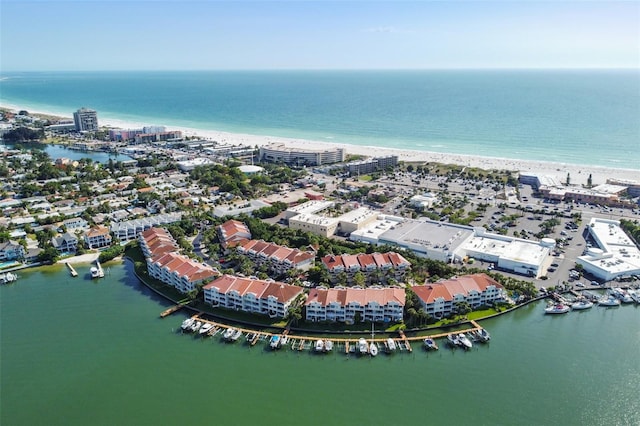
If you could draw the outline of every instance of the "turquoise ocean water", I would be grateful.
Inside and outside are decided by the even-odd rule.
[[[640,73],[630,70],[560,70],[530,71],[485,70],[481,71],[328,71],[144,72],[4,73],[0,82],[0,102],[69,115],[80,106],[97,109],[99,117],[154,124],[163,124],[203,129],[418,150],[561,162],[622,168],[640,169]]]

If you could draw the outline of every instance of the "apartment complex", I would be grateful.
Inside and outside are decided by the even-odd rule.
[[[284,318],[289,308],[296,298],[302,294],[303,288],[278,282],[228,275],[223,275],[203,287],[205,302],[215,307],[222,307],[252,313],[267,315],[272,318]]]
[[[73,114],[74,118],[75,130],[79,132],[86,131],[94,131],[98,130],[98,124],[97,111],[86,108],[81,108]]]
[[[366,282],[371,283],[387,283],[390,278],[392,278],[399,282],[403,280],[406,274],[410,269],[411,265],[403,256],[395,252],[389,252],[385,253],[362,254],[350,255],[346,254],[337,256],[333,255],[324,256],[321,260],[324,267],[328,270],[331,282],[336,284],[344,276],[345,284],[349,284],[353,283],[355,274],[361,271],[365,276]]]
[[[413,286],[412,290],[419,299],[422,306],[426,313],[433,317],[440,318],[449,316],[455,312],[456,304],[462,302],[468,303],[472,309],[493,303],[506,300],[506,294],[503,286],[486,274],[481,273],[461,277],[436,283],[431,283],[420,286]]]
[[[358,320],[362,321],[385,322],[397,322],[402,321],[405,302],[405,290],[398,288],[341,288],[337,287],[332,289],[315,288],[311,290],[305,304],[305,317],[307,321],[314,322],[322,321],[341,322],[352,324]]]
[[[304,252],[300,250],[282,246],[262,240],[247,240],[239,243],[236,247],[237,252],[246,256],[258,267],[266,264],[270,271],[276,274],[283,274],[292,269],[307,270],[314,265],[315,253],[311,252]]]
[[[393,168],[398,164],[398,156],[394,155],[371,158],[368,159],[346,163],[346,169],[350,176],[355,176],[384,170],[390,167]]]
[[[247,240],[251,240],[251,233],[247,225],[242,222],[232,219],[220,225],[216,228],[218,237],[221,246],[224,250],[234,247],[241,242]]]

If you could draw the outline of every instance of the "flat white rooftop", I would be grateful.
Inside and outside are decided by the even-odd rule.
[[[289,215],[294,214],[313,214],[321,211],[331,207],[334,205],[334,201],[322,200],[312,200],[289,208],[288,207],[287,212]]]
[[[548,255],[549,249],[544,247],[537,243],[509,237],[507,238],[493,234],[487,233],[480,236],[475,236],[468,240],[460,249],[472,252],[480,252],[516,263],[539,267]]]

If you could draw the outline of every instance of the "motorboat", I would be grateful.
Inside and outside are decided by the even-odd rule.
[[[238,329],[232,334],[231,339],[233,341],[237,341],[242,335],[242,330]]]
[[[280,345],[281,347],[286,345],[288,342],[288,336],[284,335],[280,337]]]
[[[324,351],[324,343],[322,339],[318,339],[315,343],[315,347],[314,348],[316,352],[320,352]]]
[[[91,277],[94,278],[99,278],[99,269],[97,267],[93,266],[90,269]]]
[[[13,282],[17,280],[18,276],[15,274],[10,272],[6,272],[6,273],[0,275],[0,283],[4,284]]]
[[[424,341],[425,348],[428,350],[438,350],[438,347],[434,339],[430,338],[425,338]]]
[[[477,336],[479,341],[482,342],[488,342],[491,338],[489,332],[482,328],[480,328],[476,333]]]
[[[324,343],[324,350],[325,352],[329,352],[332,351],[333,347],[333,341],[329,340],[325,340]]]
[[[364,338],[360,338],[358,342],[358,350],[360,354],[365,354],[369,352],[369,346],[365,339]]]
[[[592,302],[585,299],[580,299],[571,304],[571,308],[574,310],[584,310],[592,308],[594,304]]]
[[[228,341],[232,340],[232,337],[235,331],[235,329],[233,328],[228,328],[223,334],[223,339],[224,339]]]
[[[459,346],[460,344],[457,334],[451,334],[447,335],[447,340],[449,344],[453,347]]]
[[[374,342],[372,342],[369,346],[369,351],[371,356],[377,356],[378,352],[378,348],[376,343]]]
[[[188,318],[184,320],[181,325],[181,329],[184,331],[190,331],[191,329],[191,327],[195,321],[193,318]]]
[[[630,297],[634,300],[636,304],[640,304],[640,290],[629,290]]]
[[[214,326],[214,324],[212,323],[205,323],[200,327],[199,332],[199,334],[202,335],[206,335]]]
[[[281,337],[278,335],[274,335],[270,338],[269,345],[271,349],[279,349],[281,344]]]
[[[251,332],[246,335],[246,340],[249,344],[250,343],[255,339],[257,333]]]
[[[471,340],[463,333],[459,333],[458,335],[459,345],[465,349],[471,349],[473,345],[472,344]]]
[[[615,293],[614,296],[616,296],[621,302],[622,303],[633,303],[634,301],[630,294],[629,295],[628,291],[621,288],[616,288],[614,289]]]
[[[560,303],[555,303],[545,308],[545,314],[564,314],[569,312],[571,308],[569,305],[567,305]]]
[[[621,304],[620,300],[610,295],[609,296],[605,296],[598,300],[598,304],[599,306],[612,307],[617,307]]]
[[[191,331],[194,332],[198,331],[201,327],[204,324],[200,321],[196,320],[191,326]]]
[[[386,340],[386,344],[385,346],[388,353],[394,352],[397,348],[396,342],[391,338],[389,338]]]

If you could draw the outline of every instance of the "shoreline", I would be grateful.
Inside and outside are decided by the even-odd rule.
[[[378,157],[392,155],[397,155],[399,160],[405,162],[434,162],[491,170],[503,170],[532,173],[553,177],[559,182],[565,182],[569,173],[571,185],[586,185],[590,174],[594,186],[606,183],[607,178],[614,178],[628,180],[640,180],[640,169],[619,168],[591,165],[586,165],[549,161],[519,159],[428,151],[403,149],[369,145],[360,145],[264,135],[258,135],[192,128],[188,127],[167,125],[168,130],[181,130],[183,135],[191,137],[197,136],[207,140],[229,145],[262,146],[274,143],[279,143],[294,149],[333,149],[343,147],[346,153],[368,157]],[[110,118],[101,118],[100,123],[101,127],[107,127],[124,129],[141,127],[151,125],[151,123],[142,123]],[[70,118],[53,111],[32,110],[27,109],[29,113]],[[0,107],[16,111],[24,109],[12,104],[1,103]]]

